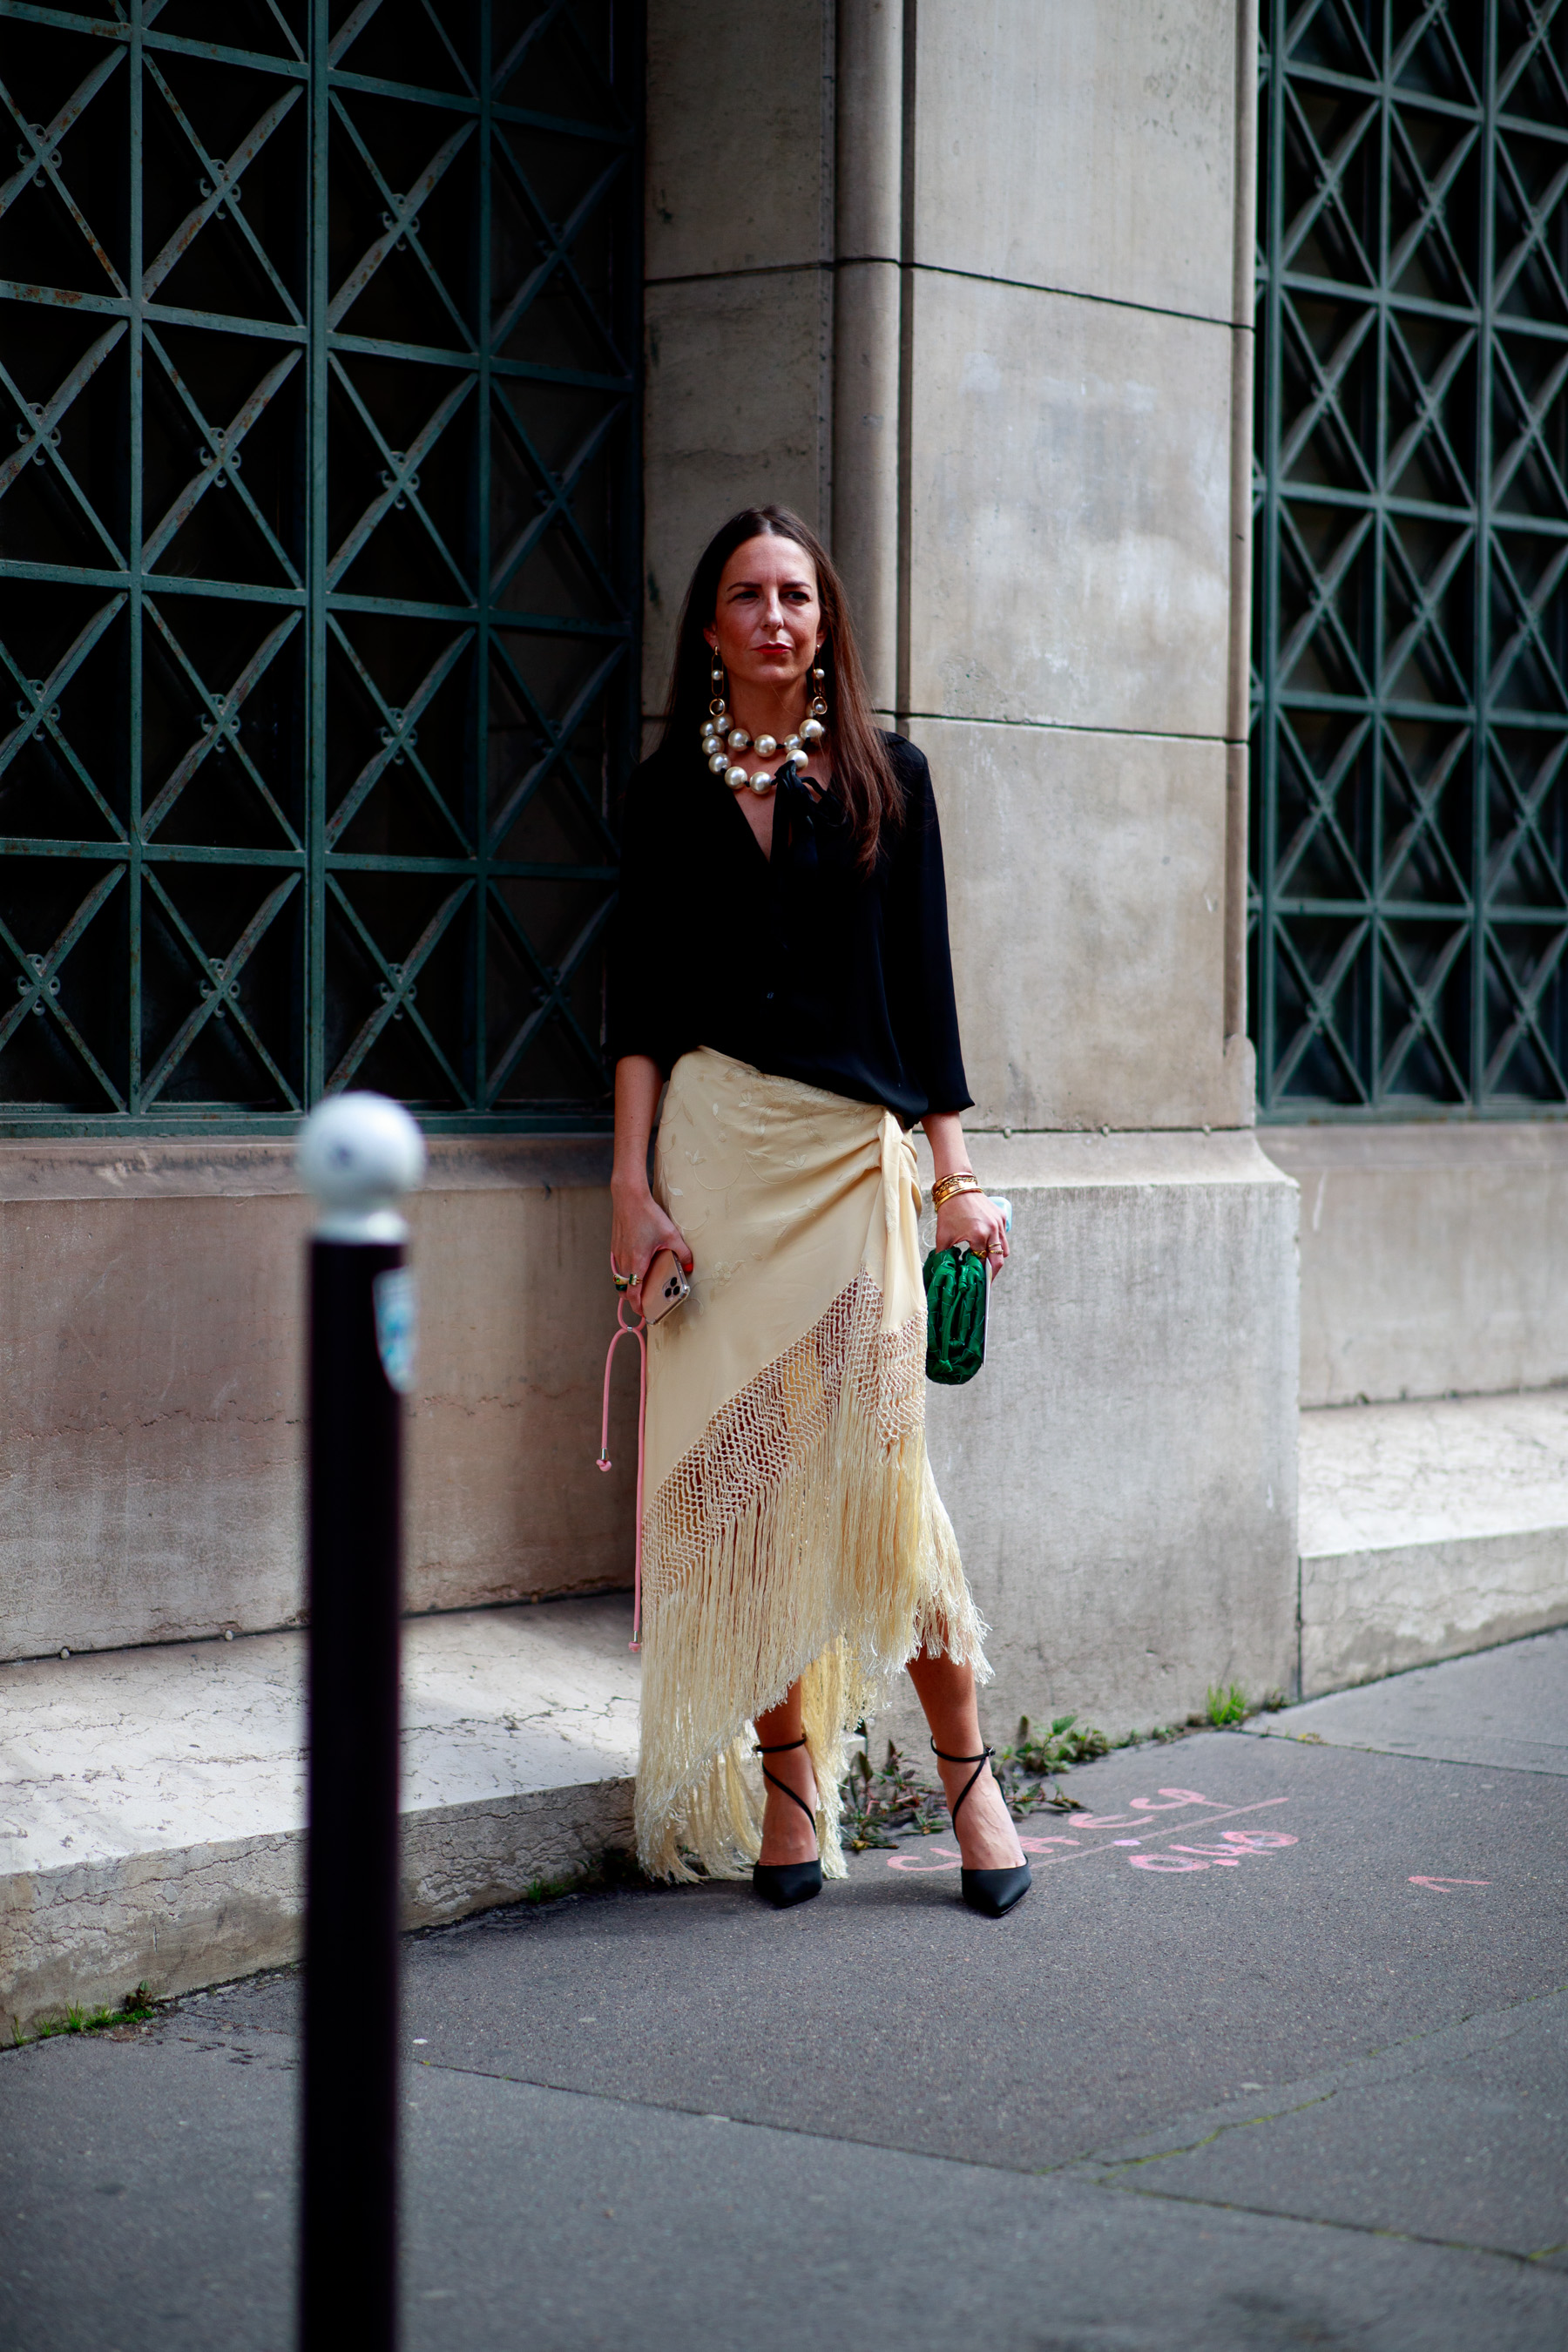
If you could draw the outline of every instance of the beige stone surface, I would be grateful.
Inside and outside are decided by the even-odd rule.
[[[107,1160],[100,1146],[0,1147],[0,1656],[26,1656],[289,1624],[301,1607],[303,1281],[309,1213],[284,1144],[151,1145]],[[621,1353],[612,1430],[616,1473],[595,1475],[604,1351],[609,1332],[607,1144],[433,1143],[429,1189],[412,1204],[412,1259],[422,1286],[419,1383],[409,1423],[407,1600],[416,1611],[629,1581],[636,1373]]]
[[[1257,1691],[1289,1685],[1296,1651],[1295,1193],[1244,1134],[973,1137],[972,1158],[982,1182],[1014,1204],[1013,1255],[994,1294],[986,1365],[968,1387],[928,1391],[928,1444],[978,1602],[994,1631],[987,1646],[996,1677],[982,1708],[988,1738],[1006,1738],[1019,1718],[1074,1711],[1113,1734],[1182,1720],[1221,1678]],[[903,1698],[881,1729],[924,1749],[917,1709]]]
[[[132,1985],[171,1993],[297,1957],[301,1923],[305,1787],[302,1702],[305,1637],[289,1633],[0,1667],[0,2024],[19,2031],[70,2004],[116,2004]],[[404,1642],[403,1824],[405,1923],[425,1925],[519,1896],[536,1878],[562,1874],[628,1838],[637,1744],[637,1660],[627,1652],[630,1607],[621,1599],[441,1617],[408,1626]]]
[[[827,358],[831,331],[832,273],[816,267],[649,286],[646,304],[644,709],[650,713],[663,709],[679,610],[694,563],[711,534],[737,508],[773,500],[796,509],[815,529],[823,525],[827,481]]]
[[[1568,1381],[1568,1129],[1557,1123],[1490,1122],[1259,1129],[1262,1146],[1302,1187],[1302,1400],[1309,1406],[1538,1387]]]
[[[1237,51],[1234,0],[920,0],[919,22],[916,258],[922,264],[1226,320],[1231,316]]]
[[[918,271],[914,282],[910,711],[1211,737],[1224,734],[1229,598],[1230,330],[1026,289]]]
[[[1223,1036],[1226,771],[1224,745],[1177,739],[920,719],[910,730],[931,759],[942,828],[958,1001],[975,1126],[1039,1129],[1237,1126],[1247,1115]]]
[[[1309,1695],[1517,1637],[1568,1620],[1568,1393],[1550,1392],[1304,1412],[1300,1430],[1301,1682]]]
[[[649,280],[816,264],[832,253],[833,8],[822,0],[773,0],[767,7],[735,5],[733,0],[651,0],[647,11],[647,55],[645,268]]]

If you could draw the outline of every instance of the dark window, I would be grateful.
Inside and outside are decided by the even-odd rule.
[[[1568,1108],[1568,8],[1514,1],[1264,0],[1261,93],[1251,1003],[1263,1114],[1272,1118],[1559,1116]]]
[[[535,1127],[604,1120],[601,942],[614,887],[613,801],[636,754],[641,29],[620,0],[124,0],[71,10],[1,2],[3,142],[19,160],[0,188],[0,1128],[3,1132],[288,1127],[321,1093],[353,1083],[400,1097],[432,1128]]]

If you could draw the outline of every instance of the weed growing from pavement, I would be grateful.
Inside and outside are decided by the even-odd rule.
[[[1070,1714],[1053,1718],[1047,1729],[1035,1730],[1028,1717],[1021,1717],[1013,1744],[995,1752],[992,1767],[1016,1821],[1043,1810],[1063,1812],[1085,1809],[1060,1787],[1058,1776],[1067,1769],[1144,1743],[1167,1744],[1185,1738],[1194,1730],[1228,1727],[1261,1711],[1275,1712],[1288,1704],[1284,1691],[1272,1688],[1260,1702],[1248,1702],[1240,1685],[1209,1686],[1206,1713],[1190,1715],[1184,1723],[1154,1727],[1146,1733],[1130,1732],[1116,1740]],[[895,1845],[904,1837],[945,1832],[950,1827],[943,1791],[918,1779],[914,1768],[889,1741],[885,1763],[873,1765],[866,1725],[858,1727],[863,1746],[854,1753],[840,1791],[843,1842],[852,1852]]]
[[[126,1995],[119,2008],[101,2007],[89,2011],[77,2006],[68,2006],[59,2018],[37,2022],[30,2035],[13,2034],[18,2047],[26,2040],[42,2040],[64,2035],[96,2032],[129,2024],[144,2022],[155,2014],[155,2004],[145,1982]]]
[[[555,1902],[567,1895],[618,1890],[648,1885],[634,1855],[619,1848],[607,1849],[589,1864],[550,1877],[539,1876],[531,1881],[519,1900],[535,1906]]]

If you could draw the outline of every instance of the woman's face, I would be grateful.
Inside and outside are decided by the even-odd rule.
[[[714,620],[705,633],[710,646],[716,650],[731,684],[763,688],[774,693],[804,681],[825,638],[814,563],[805,551],[794,541],[767,533],[744,541],[731,556],[720,578]]]

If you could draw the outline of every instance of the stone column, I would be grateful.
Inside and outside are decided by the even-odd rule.
[[[873,703],[890,721],[895,709],[899,619],[900,399],[903,163],[904,6],[901,0],[838,0],[837,23],[836,278],[834,320],[832,547],[850,596]]]
[[[671,602],[707,530],[742,498],[789,496],[830,528],[864,635],[876,698],[931,756],[942,819],[977,1172],[1016,1202],[1018,1245],[995,1306],[990,1363],[970,1390],[930,1392],[931,1454],[994,1638],[994,1737],[1025,1713],[1074,1708],[1112,1731],[1180,1718],[1233,1675],[1258,1696],[1295,1667],[1296,1190],[1257,1150],[1240,976],[1245,883],[1252,8],[1246,0],[800,0],[765,15],[654,1],[651,32],[648,414],[649,641],[662,672]],[[677,90],[761,87],[771,99],[750,145],[779,158],[764,215],[736,179],[725,109],[706,108],[700,138],[667,115]],[[753,316],[761,288],[776,327],[765,368],[694,370],[675,352]],[[833,198],[822,247],[808,249],[822,193]],[[821,104],[818,56],[837,71],[832,111]]]
[[[696,558],[714,530],[740,506],[771,500],[790,506],[826,534],[831,528],[835,11],[822,0],[778,0],[768,7],[736,8],[731,0],[652,0],[648,9],[645,332],[645,713],[662,709],[680,601]]]

